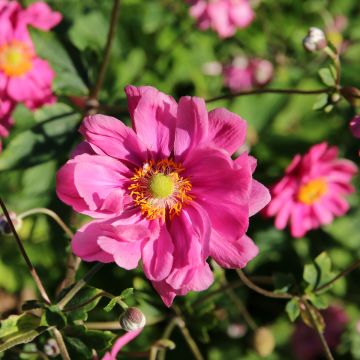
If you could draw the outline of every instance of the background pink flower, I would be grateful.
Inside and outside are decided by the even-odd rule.
[[[224,84],[233,92],[246,91],[254,88],[263,86],[267,84],[271,81],[273,74],[273,65],[269,61],[262,59],[249,59],[242,57],[238,57],[230,64],[223,67]]]
[[[40,2],[34,3],[26,9],[22,9],[18,2],[0,0],[0,93],[15,102],[22,102],[32,110],[47,103],[51,103],[56,101],[51,88],[53,79],[55,75],[48,62],[37,57],[33,44],[28,31],[28,25],[47,31],[59,23],[62,17],[60,13],[51,11],[47,4]]]
[[[8,99],[5,98],[1,99],[0,97],[0,139],[8,136],[9,135],[9,131],[12,126],[14,122],[11,116],[13,110],[15,106],[14,102]],[[2,146],[1,141],[0,143],[0,151]]]
[[[309,360],[313,360],[321,357],[324,351],[318,335],[315,330],[301,322],[296,325],[296,328],[292,336],[292,345],[293,351],[297,359],[302,360],[304,359]],[[325,323],[325,329],[324,336],[331,350],[335,350],[340,343],[341,337],[349,321],[349,319],[343,308],[338,305],[334,305],[321,312]]]
[[[357,171],[356,165],[351,161],[344,159],[338,159],[338,151],[337,147],[329,147],[326,142],[312,146],[305,156],[296,155],[291,163],[288,167],[285,175],[271,190],[272,196],[272,200],[269,205],[265,210],[266,216],[275,216],[275,226],[279,229],[284,229],[289,222],[292,236],[297,237],[302,237],[311,229],[319,228],[322,224],[330,224],[336,216],[340,216],[346,213],[349,207],[347,201],[343,198],[355,190],[350,183],[353,176]]]
[[[350,125],[350,129],[354,137],[359,138],[360,138],[360,115],[355,115],[352,119],[349,125]]]
[[[214,0],[210,1],[204,0],[188,0],[191,5],[190,11],[190,15],[196,19],[199,29],[204,30],[210,28],[217,32],[221,38],[233,36],[238,28],[245,28],[254,20],[254,13],[247,0]]]
[[[100,115],[86,117],[80,129],[86,140],[74,153],[74,157],[61,168],[57,175],[57,193],[60,198],[75,209],[96,219],[79,230],[72,241],[72,251],[86,261],[116,262],[118,266],[128,269],[136,268],[140,259],[146,276],[158,291],[166,305],[170,305],[176,295],[183,295],[192,290],[199,291],[206,289],[213,281],[213,275],[206,260],[210,256],[220,265],[227,268],[244,267],[258,252],[257,246],[246,235],[250,216],[262,209],[269,202],[269,193],[265,187],[251,178],[257,162],[246,153],[241,154],[234,162],[230,156],[245,142],[246,122],[236,115],[224,109],[216,109],[208,113],[203,98],[182,97],[177,105],[174,99],[151,87],[137,87],[127,86],[126,91],[133,130],[114,118]]]

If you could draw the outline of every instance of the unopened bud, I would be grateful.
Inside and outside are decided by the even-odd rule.
[[[129,307],[122,313],[119,319],[120,324],[123,329],[127,331],[134,331],[142,328],[145,326],[146,320],[145,315],[137,308],[133,307]]]
[[[12,234],[11,228],[9,224],[5,215],[4,214],[0,216],[0,234],[7,235]],[[22,225],[22,220],[18,218],[15,212],[9,212],[10,219],[11,219],[16,230],[20,229]]]
[[[360,138],[360,115],[355,115],[352,119],[350,123],[350,129],[354,137],[359,138]]]
[[[259,327],[255,332],[253,339],[253,347],[260,357],[266,357],[270,355],[273,351],[275,347],[275,342],[274,337],[272,333],[268,328],[264,327]]]
[[[325,48],[327,45],[327,40],[324,33],[321,29],[315,27],[311,27],[308,32],[307,36],[305,37],[303,41],[303,45],[306,50],[310,52],[315,52]]]
[[[57,343],[55,339],[52,338],[48,340],[44,346],[44,351],[47,356],[51,357],[55,357],[59,355],[60,353],[60,351]]]
[[[241,338],[245,335],[247,331],[247,327],[246,324],[240,323],[232,323],[234,324],[230,324],[227,328],[227,333],[229,337],[234,339]]]

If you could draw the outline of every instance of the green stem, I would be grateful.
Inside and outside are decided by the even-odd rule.
[[[63,338],[61,332],[57,329],[55,328],[51,331],[59,347],[59,350],[63,360],[71,360]]]
[[[62,310],[63,310],[66,305],[89,281],[104,265],[103,263],[97,263],[96,265],[91,268],[89,272],[70,289],[68,293],[66,293],[64,297],[57,304],[61,311]]]
[[[35,208],[28,210],[18,215],[18,219],[23,219],[28,216],[36,214],[44,214],[52,218],[63,230],[68,236],[71,239],[74,235],[74,234],[61,218],[53,211],[49,209],[45,208]]]

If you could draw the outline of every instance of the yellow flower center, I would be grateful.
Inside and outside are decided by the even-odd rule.
[[[11,77],[16,76],[20,76],[28,72],[32,67],[32,55],[31,50],[25,43],[17,41],[13,41],[11,42],[0,46],[0,70],[4,72],[6,75]]]
[[[313,180],[312,180],[301,186],[298,192],[297,197],[300,202],[307,205],[310,205],[314,203],[320,199],[326,192],[328,188],[328,186],[325,180],[321,178]]]
[[[169,159],[165,159],[157,162],[151,160],[143,165],[143,167],[136,169],[132,178],[132,182],[128,189],[130,190],[130,195],[133,199],[135,204],[140,207],[141,213],[147,217],[147,219],[152,220],[160,218],[165,219],[167,214],[171,220],[175,215],[179,215],[184,205],[192,201],[192,197],[188,194],[191,190],[192,186],[188,178],[184,178],[179,175],[184,169],[181,164],[175,162]]]

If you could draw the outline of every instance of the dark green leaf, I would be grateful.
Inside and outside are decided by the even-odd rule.
[[[300,314],[300,304],[299,300],[294,298],[295,299],[291,299],[286,305],[285,309],[289,317],[290,321],[295,321],[296,319]]]
[[[335,78],[334,78],[332,73],[330,69],[328,68],[323,68],[318,71],[318,72],[321,79],[324,84],[328,86],[334,86],[335,84]]]
[[[61,329],[67,325],[67,321],[66,317],[56,305],[52,305],[45,310],[42,321],[45,321],[47,325],[51,326],[55,326],[59,329]]]

